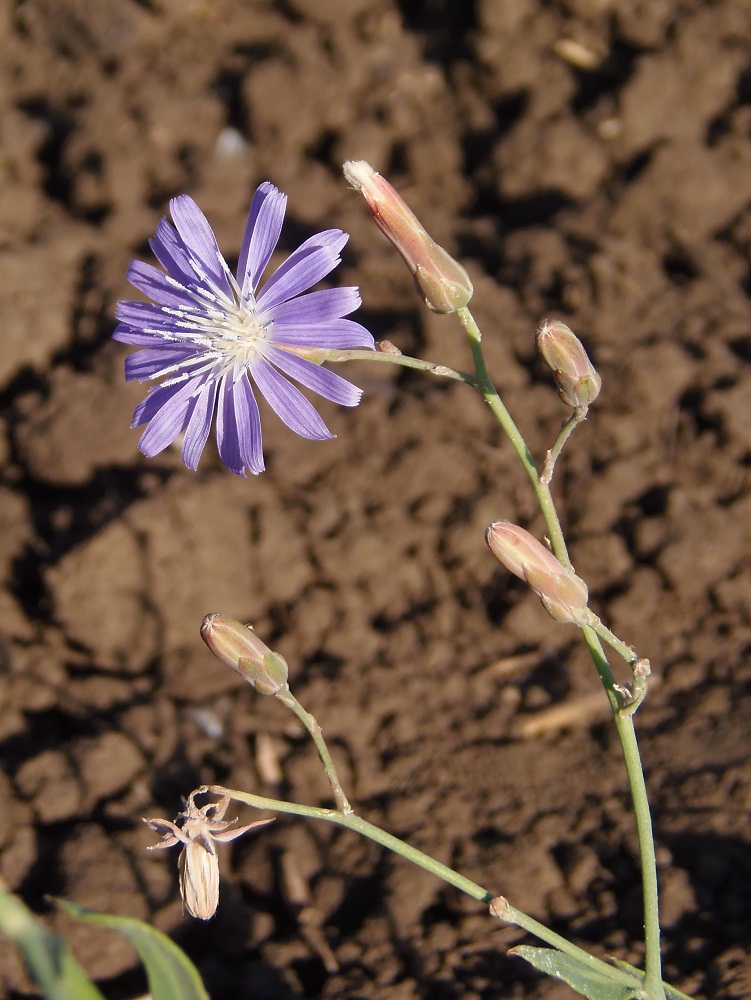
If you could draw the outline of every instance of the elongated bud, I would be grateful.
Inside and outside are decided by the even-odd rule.
[[[567,568],[540,542],[524,529],[507,521],[497,521],[486,530],[486,541],[492,552],[505,567],[528,584],[541,600],[548,613],[557,621],[578,624],[587,624],[590,615],[587,608],[588,592],[586,584],[571,570]]]
[[[429,236],[414,214],[389,182],[379,174],[365,161],[346,161],[343,168],[345,176],[352,186],[362,193],[377,225],[402,256],[414,277],[419,290],[429,307],[438,313],[451,313],[467,305],[473,293],[473,286],[465,269]]]
[[[574,408],[587,407],[597,398],[601,388],[601,379],[589,358],[581,342],[569,327],[559,321],[546,321],[538,329],[536,335],[536,343],[538,350],[553,372],[560,396],[564,403]]]
[[[288,668],[286,661],[281,655],[270,650],[257,636],[252,629],[225,615],[213,613],[204,618],[201,628],[201,636],[211,650],[219,659],[237,672],[261,694],[273,695],[287,686]]]

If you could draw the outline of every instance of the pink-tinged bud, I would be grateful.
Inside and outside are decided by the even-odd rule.
[[[419,290],[429,307],[438,313],[451,313],[467,305],[473,293],[473,286],[465,269],[429,236],[414,214],[389,182],[379,174],[366,161],[346,161],[343,168],[345,176],[351,185],[363,194],[376,224],[401,255],[413,275]]]
[[[261,694],[272,695],[287,687],[288,669],[286,661],[281,655],[270,650],[257,636],[252,629],[225,615],[213,613],[204,618],[201,628],[201,636],[211,651],[224,663],[236,671]]]
[[[601,388],[601,379],[591,362],[581,342],[573,332],[562,322],[545,320],[538,329],[536,335],[536,343],[538,350],[548,365],[553,370],[560,397],[566,404],[574,408],[588,407],[597,397]]]
[[[507,521],[498,521],[491,525],[486,531],[486,541],[492,552],[505,567],[528,584],[541,600],[548,613],[557,621],[582,625],[589,621],[589,613],[587,608],[588,592],[586,584],[571,570],[565,567],[545,546],[524,529]]]

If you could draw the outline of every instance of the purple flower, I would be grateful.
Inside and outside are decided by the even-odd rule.
[[[132,427],[148,424],[140,440],[140,449],[148,458],[160,453],[184,431],[182,456],[186,466],[196,470],[216,413],[216,434],[220,459],[236,475],[264,471],[260,418],[254,386],[286,425],[305,438],[320,440],[333,437],[315,409],[290,379],[341,405],[356,406],[362,392],[343,378],[305,358],[306,351],[318,348],[374,348],[373,338],[363,326],[345,317],[361,304],[356,286],[307,291],[337,266],[348,235],[333,228],[307,239],[270,277],[259,292],[259,281],[279,240],[287,199],[273,184],[264,181],[253,197],[235,277],[230,271],[205,216],[189,196],[182,195],[169,202],[174,227],[163,218],[150,245],[164,271],[140,261],[132,261],[126,277],[153,302],[119,301],[114,339],[143,348],[126,359],[126,380],[161,380],[134,411]]]

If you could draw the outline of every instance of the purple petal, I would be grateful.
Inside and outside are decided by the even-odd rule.
[[[338,349],[358,348],[375,349],[373,336],[362,325],[347,319],[339,319],[326,324],[305,328],[297,325],[290,327],[285,324],[274,323],[270,338],[271,344]]]
[[[263,182],[257,189],[253,197],[238,262],[237,280],[241,287],[242,295],[247,296],[249,292],[254,293],[261,275],[266,267],[279,239],[286,209],[287,199],[271,182]]]
[[[232,386],[234,409],[237,426],[239,450],[244,464],[252,474],[258,474],[264,471],[265,466],[263,458],[260,416],[256,400],[246,373],[244,370],[242,375]]]
[[[116,328],[112,335],[113,339],[119,342],[131,345],[138,346],[152,347],[156,344],[164,344],[164,338],[151,333],[146,333],[140,330],[136,330],[126,324],[121,323]]]
[[[301,252],[308,252],[309,248],[322,247],[327,247],[334,248],[338,253],[345,246],[350,235],[338,229],[329,229],[313,235],[306,240],[293,252],[292,257]]]
[[[182,451],[182,457],[186,466],[195,472],[209,435],[213,418],[218,383],[217,379],[210,379],[201,389],[195,400],[195,405],[190,415],[186,428]]]
[[[145,381],[155,376],[169,366],[176,365],[186,359],[195,355],[193,348],[185,349],[174,345],[165,347],[151,348],[140,350],[128,356],[125,361],[125,375],[126,381],[138,380]]]
[[[150,394],[136,411],[134,418],[135,424],[140,408],[141,413],[137,423],[144,423],[144,414],[148,420],[148,425],[139,442],[139,448],[146,457],[152,457],[170,445],[185,426],[192,401],[194,392],[202,382],[202,378],[195,378],[179,385],[161,387]],[[154,408],[159,401],[158,407],[151,417],[145,414]]]
[[[264,354],[267,360],[300,383],[327,399],[344,406],[355,406],[360,402],[362,391],[340,376],[311,362],[284,351],[268,347]]]
[[[131,424],[131,429],[149,422],[158,413],[160,409],[176,390],[175,386],[166,387],[156,386],[149,389],[146,396],[136,407],[134,411]]]
[[[149,264],[135,260],[130,265],[126,275],[127,279],[131,284],[160,305],[173,306],[193,305],[194,301],[182,287],[176,288],[169,277],[163,272]]]
[[[357,286],[344,287],[323,289],[307,293],[281,303],[267,310],[268,317],[274,322],[284,323],[288,326],[320,324],[345,316],[357,309],[362,302]]]
[[[189,253],[174,228],[163,216],[157,226],[155,237],[149,240],[149,245],[158,261],[173,278],[186,285],[190,285],[196,282],[196,276],[191,264],[191,258]]]
[[[179,311],[166,306],[162,306],[151,303],[129,300],[122,300],[117,303],[115,315],[118,320],[133,328],[152,333],[168,332],[189,332],[197,329],[191,318],[193,314],[197,319],[202,317],[206,314],[197,307],[191,305],[190,313],[182,306]]]
[[[231,373],[223,376],[219,389],[216,430],[218,451],[223,464],[236,475],[245,476],[245,464],[240,449],[231,380]]]
[[[290,383],[267,362],[260,357],[252,367],[251,374],[259,389],[273,410],[286,425],[301,436],[309,439],[320,440],[334,437],[310,402]]]
[[[211,283],[225,294],[231,296],[231,287],[227,278],[226,266],[212,230],[206,218],[196,203],[187,195],[181,195],[170,201],[170,211],[178,233],[195,261],[200,265]]]
[[[348,240],[348,235],[336,230],[331,230],[311,238],[301,245],[274,273],[266,283],[257,300],[259,310],[268,310],[289,298],[304,292],[332,271],[340,263],[341,257],[339,252]],[[339,234],[336,239],[330,234]]]

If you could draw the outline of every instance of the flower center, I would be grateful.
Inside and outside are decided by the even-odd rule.
[[[219,315],[206,319],[206,327],[211,339],[211,349],[225,356],[227,360],[240,365],[248,365],[261,350],[263,343],[267,341],[272,324],[258,315],[252,303],[228,304]]]

